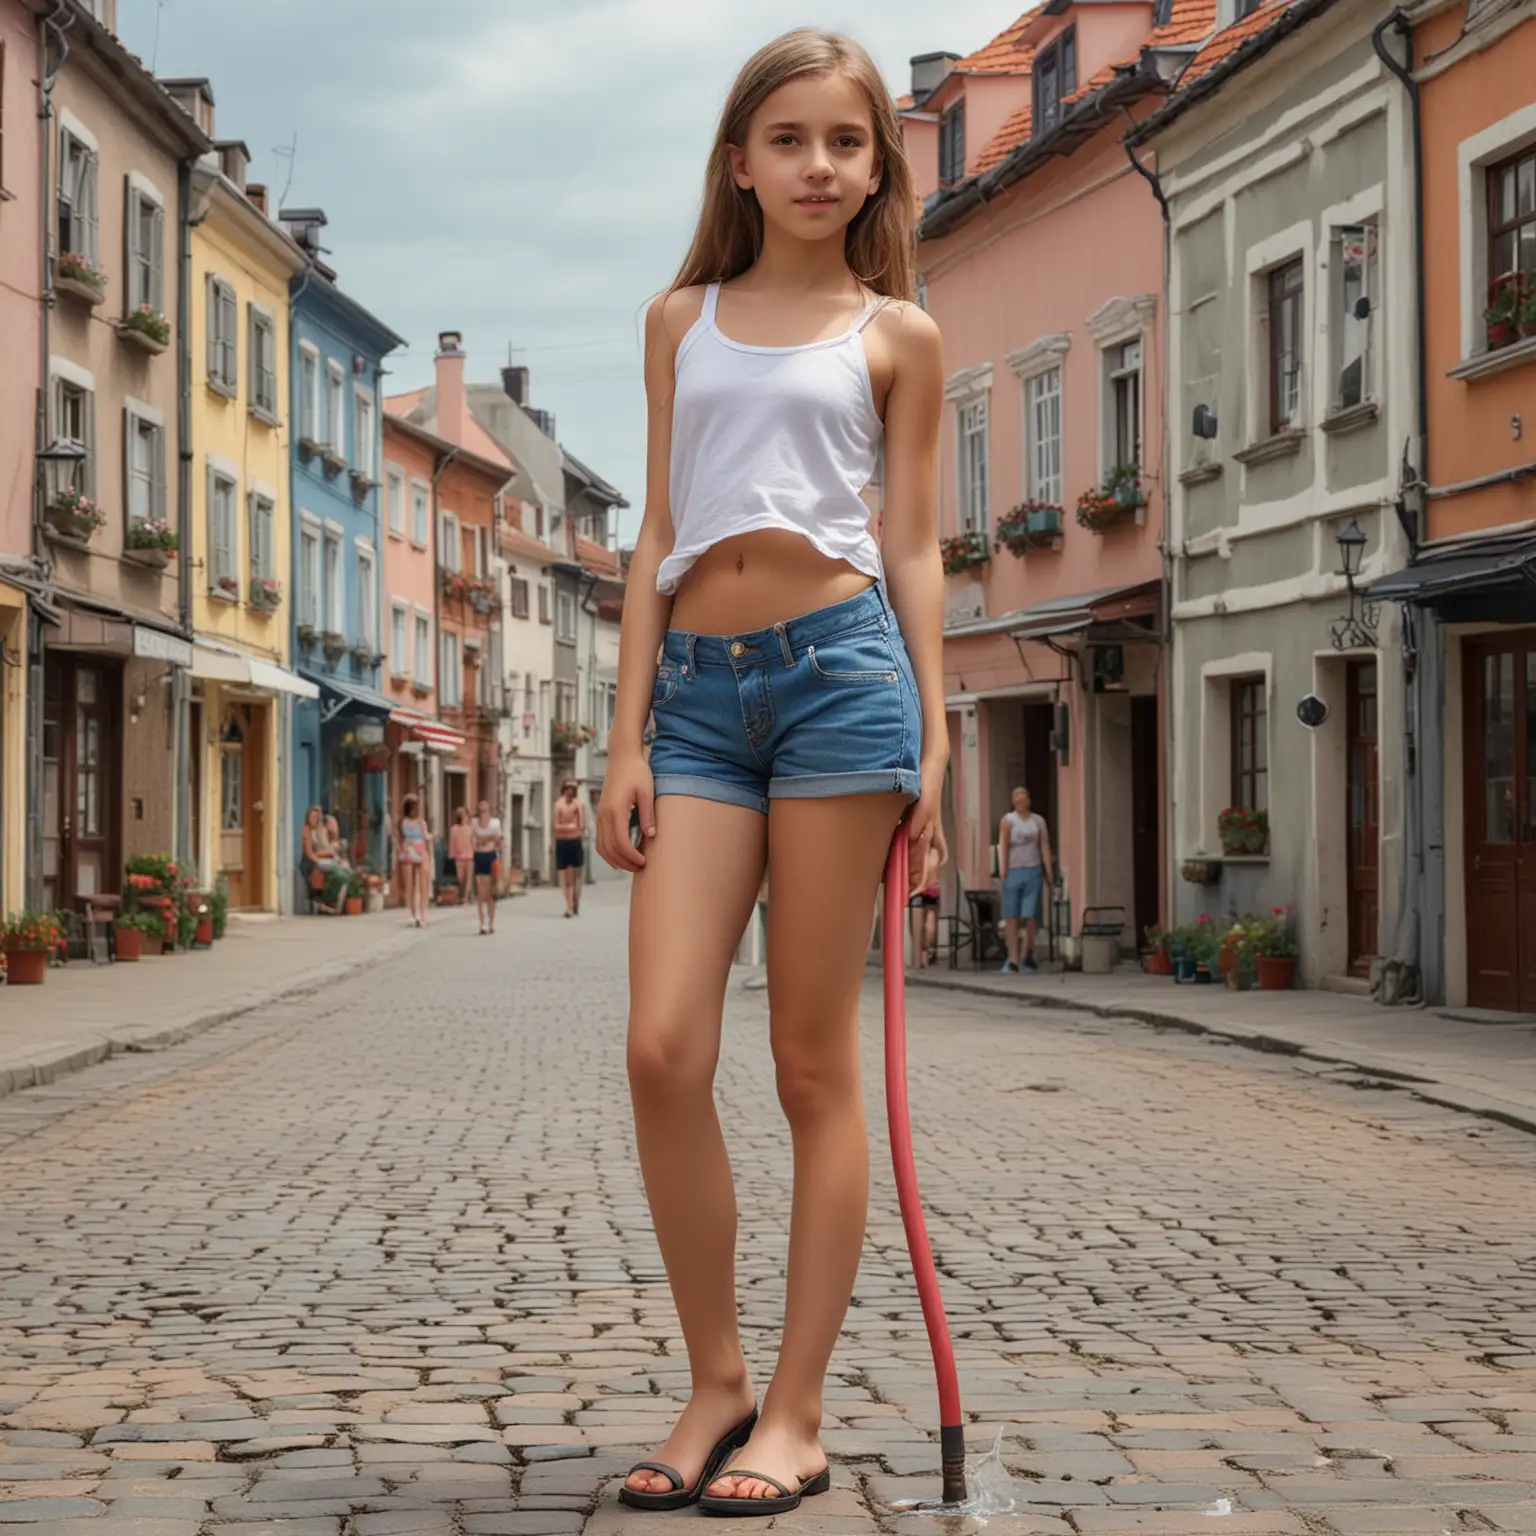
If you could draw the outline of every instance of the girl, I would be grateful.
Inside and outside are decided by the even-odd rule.
[[[448,855],[453,864],[458,885],[460,902],[467,904],[473,867],[474,839],[470,829],[469,811],[461,805],[454,813],[454,822],[448,833]]]
[[[622,622],[617,711],[598,819],[598,852],[636,875],[631,901],[629,1070],[640,1160],[653,1220],[689,1354],[692,1394],[664,1447],[629,1475],[620,1498],[643,1509],[700,1505],[718,1514],[778,1514],[830,1483],[819,1435],[824,1375],[850,1298],[864,1231],[869,1163],[858,1068],[857,1001],[882,863],[904,813],[914,873],[924,870],[948,757],[940,658],[942,577],[931,502],[943,375],[938,330],[912,302],[915,195],[891,98],[867,54],[847,39],[807,29],[789,33],[756,53],[732,87],[709,160],[701,221],[678,276],[647,313],[645,367],[649,412],[647,499]],[[767,864],[772,878],[767,930],[770,1028],[779,1099],[789,1122],[795,1165],[786,1319],[776,1370],[758,1418],[735,1313],[735,1191],[712,1092],[727,974]],[[861,501],[885,440],[883,548]],[[649,764],[641,748],[648,716],[656,726]]]
[[[418,928],[425,925],[430,888],[432,838],[430,828],[424,819],[418,817],[418,798],[412,794],[404,797],[396,838],[396,866],[401,878],[404,897],[408,915]]]
[[[481,934],[493,934],[495,930],[495,901],[494,880],[496,863],[501,853],[502,831],[500,820],[492,815],[489,800],[481,799],[478,804],[476,817],[470,825],[477,910]]]

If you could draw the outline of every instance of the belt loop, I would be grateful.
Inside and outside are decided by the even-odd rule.
[[[780,648],[784,663],[787,668],[793,668],[795,661],[794,653],[787,638],[786,624],[779,622],[773,626],[779,640]]]
[[[697,666],[695,653],[696,635],[690,632],[686,640],[686,669],[688,676],[697,678]]]

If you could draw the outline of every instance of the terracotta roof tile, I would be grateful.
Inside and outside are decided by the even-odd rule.
[[[895,101],[895,106],[898,111],[904,111],[911,110],[915,105],[915,97],[909,92],[897,97]]]
[[[1217,9],[1216,0],[1174,0],[1168,23],[1154,30],[1147,46],[1161,47],[1200,42],[1209,37],[1214,29]]]
[[[1018,41],[1021,35],[1043,10],[1043,5],[1029,10],[982,48],[960,59],[955,66],[955,73],[976,74],[1013,74],[1026,72],[1031,65],[1034,49]]]
[[[1194,83],[1244,43],[1265,31],[1289,9],[1294,0],[1264,0],[1256,10],[1233,25],[1213,34],[1196,55],[1180,79],[1180,89]]]
[[[1027,101],[1014,111],[1005,121],[993,138],[983,147],[976,160],[973,174],[983,174],[1002,161],[1011,150],[1030,136],[1032,117],[1032,106]]]

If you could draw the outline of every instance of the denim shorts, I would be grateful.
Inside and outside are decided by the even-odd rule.
[[[816,798],[888,792],[918,797],[922,729],[916,684],[899,627],[881,584],[843,602],[747,634],[710,636],[674,630],[667,632],[656,675],[652,707],[655,732],[650,761],[656,795],[690,795],[766,812],[771,798]]]
[[[1003,888],[1003,914],[1005,919],[1012,918],[1018,920],[1040,919],[1043,888],[1043,867],[1037,866],[1008,869]]]

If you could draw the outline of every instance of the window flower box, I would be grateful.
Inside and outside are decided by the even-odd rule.
[[[1219,861],[1201,858],[1191,858],[1183,861],[1180,867],[1181,877],[1188,883],[1205,886],[1213,884],[1220,878],[1221,868]]]
[[[573,751],[596,738],[596,730],[590,726],[568,722],[556,721],[551,725],[551,738],[554,751]]]
[[[248,600],[252,606],[262,611],[270,613],[280,606],[283,596],[283,587],[280,581],[271,577],[256,575],[251,578]]]
[[[322,636],[322,644],[325,655],[330,662],[335,663],[349,649],[344,637],[339,631],[325,631]]]
[[[1119,466],[1108,475],[1102,487],[1085,490],[1077,500],[1075,514],[1078,524],[1093,533],[1100,534],[1122,522],[1144,504],[1139,478],[1139,468],[1135,465]]]
[[[102,303],[105,299],[107,280],[105,270],[84,254],[77,252],[64,252],[56,262],[53,285],[56,290],[81,299],[93,307]]]
[[[1499,280],[1492,289],[1489,303],[1483,314],[1487,331],[1487,344],[1490,351],[1514,344],[1521,337],[1524,314],[1528,300],[1536,299],[1536,285],[1532,286],[1532,294],[1525,294],[1520,276],[1515,274]]]
[[[327,474],[334,477],[347,467],[345,457],[338,448],[330,445],[324,445],[321,450],[322,463]]]
[[[164,570],[179,548],[179,536],[164,520],[151,519],[142,521],[130,522],[125,537],[124,558],[147,567]]]
[[[50,530],[61,537],[82,543],[87,541],[107,523],[106,514],[91,500],[72,487],[57,494],[45,509],[43,517]]]
[[[945,575],[952,575],[988,562],[991,552],[986,534],[979,530],[971,530],[949,538],[940,539],[941,556]]]
[[[362,469],[353,467],[349,474],[352,492],[355,498],[362,500],[379,484]]]
[[[165,352],[170,341],[171,327],[167,318],[146,304],[133,311],[117,325],[119,337],[126,343],[154,356]]]
[[[1062,532],[1062,509],[1052,504],[1036,502],[1025,502],[1014,508],[999,524],[997,530],[997,549],[1006,547],[1017,556],[1021,556],[1031,547],[1048,547],[1060,539]]]
[[[1221,811],[1218,818],[1218,829],[1223,855],[1262,855],[1268,852],[1269,832],[1267,812],[1263,810],[1250,810],[1238,807],[1228,807]]]
[[[314,624],[307,622],[299,622],[294,629],[299,642],[306,646],[312,646],[319,637],[319,631]]]
[[[217,578],[212,585],[212,590],[215,595],[232,600],[239,600],[239,582],[233,575],[224,575]]]

